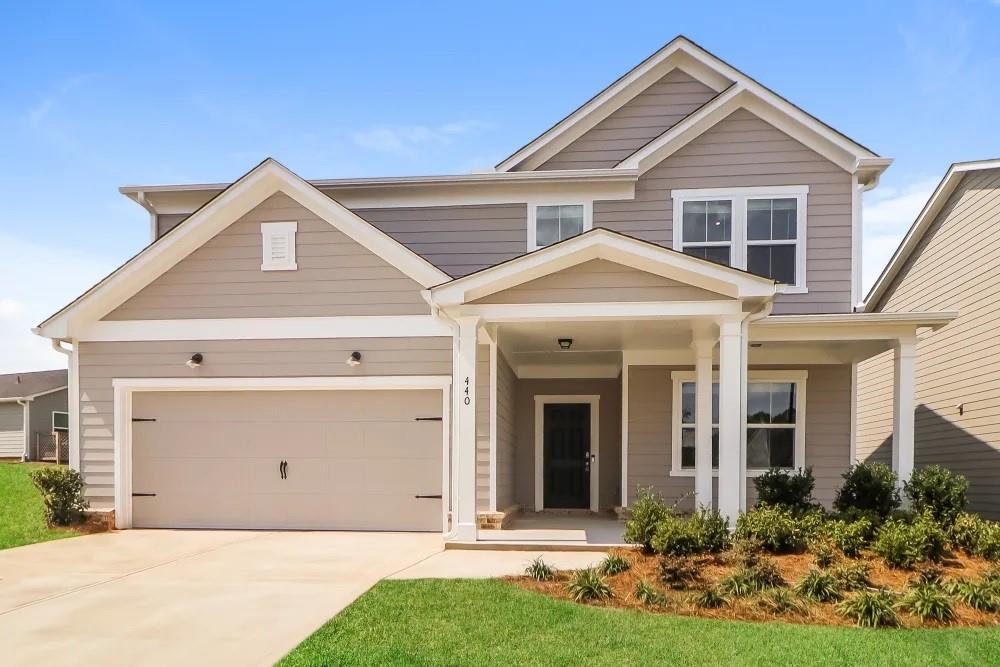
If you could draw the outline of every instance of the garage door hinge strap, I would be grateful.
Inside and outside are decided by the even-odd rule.
[[[133,422],[154,422],[157,420],[154,418],[142,418],[134,417],[130,420]]]
[[[443,417],[417,417],[416,416],[415,421],[439,421],[437,422],[443,421]]]

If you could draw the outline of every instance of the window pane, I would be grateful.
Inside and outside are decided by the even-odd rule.
[[[703,242],[707,240],[706,219],[707,202],[683,202],[683,231],[682,238],[685,243],[690,242]]]
[[[747,422],[751,424],[795,424],[795,384],[786,382],[770,383],[753,382],[748,384],[747,393]]]
[[[752,199],[747,201],[747,238],[750,240],[771,240],[771,200]]]
[[[731,241],[731,233],[732,205],[731,201],[712,201],[707,203],[707,220],[706,224],[707,230],[707,241]]]
[[[761,383],[749,383],[747,389],[747,424],[770,423],[770,393],[768,390],[769,385]]]
[[[779,429],[769,429],[770,467],[776,467],[791,468],[794,464],[794,429],[786,428]]]
[[[64,412],[52,412],[53,421],[53,428],[57,430],[68,430],[68,413]]]
[[[685,246],[683,252],[687,254],[728,266],[730,265],[730,248],[727,246]]]
[[[772,219],[771,226],[772,234],[771,238],[775,240],[796,239],[797,235],[797,199],[776,199],[772,201]]]
[[[794,424],[796,416],[795,411],[795,383],[773,383],[771,386],[771,423]]]
[[[539,206],[536,210],[536,245],[542,247],[559,241],[559,206]]]
[[[719,465],[719,429],[715,426],[712,430],[712,464],[713,468],[717,469]]]
[[[784,284],[795,284],[795,259],[796,247],[792,245],[764,246],[759,245],[747,246],[747,270],[755,274],[770,278]]]
[[[687,468],[691,469],[695,468],[696,456],[695,430],[692,428],[683,428],[681,431],[681,469]]]
[[[560,217],[560,241],[582,233],[583,221],[583,205],[565,205],[559,207]]]
[[[681,405],[682,419],[682,423],[695,423],[696,399],[696,383],[692,382],[684,382],[681,386],[682,390]]]
[[[718,424],[720,415],[719,406],[719,384],[717,383],[713,383],[712,396],[712,424]]]
[[[770,468],[770,456],[768,442],[768,437],[769,429],[757,428],[747,428],[747,467],[753,469]]]

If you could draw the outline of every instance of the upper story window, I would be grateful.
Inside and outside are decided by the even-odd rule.
[[[676,190],[672,192],[674,203],[674,248],[683,252],[774,279],[781,284],[781,292],[806,292],[805,239],[807,186],[787,186],[700,190]]]
[[[561,203],[529,204],[528,239],[528,251],[544,247],[582,233],[591,228],[591,203]]]

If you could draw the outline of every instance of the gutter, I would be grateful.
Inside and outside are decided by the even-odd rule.
[[[17,399],[17,403],[22,406],[23,424],[22,430],[23,434],[22,462],[29,460],[30,428],[30,405],[31,399]]]

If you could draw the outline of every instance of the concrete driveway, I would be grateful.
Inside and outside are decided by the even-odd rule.
[[[380,579],[395,574],[443,550],[443,539],[437,534],[375,533],[132,530],[87,536],[0,551],[0,662],[6,665],[270,665]]]

